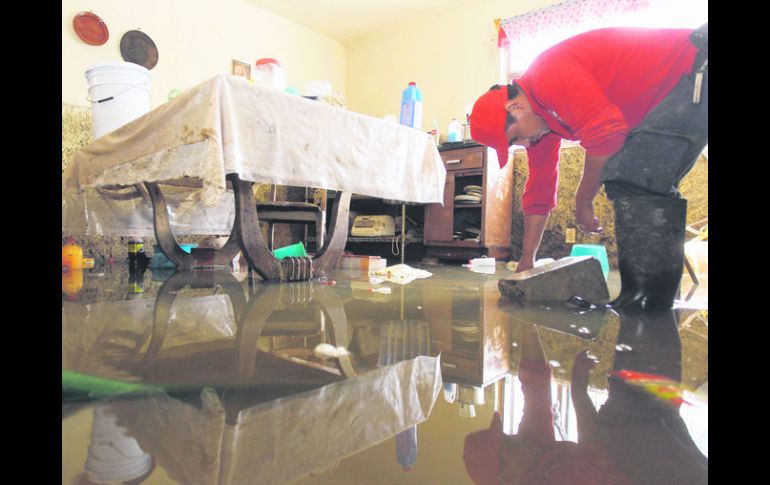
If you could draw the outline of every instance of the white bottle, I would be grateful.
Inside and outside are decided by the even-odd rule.
[[[458,142],[462,141],[461,127],[457,119],[453,118],[449,124],[448,135],[448,142]]]
[[[489,266],[495,266],[496,262],[495,257],[478,257],[480,258],[475,258],[468,261],[468,265],[463,265],[469,267],[474,266],[472,267]]]

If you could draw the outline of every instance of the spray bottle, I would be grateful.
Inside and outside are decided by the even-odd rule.
[[[402,97],[400,117],[400,123],[413,128],[421,129],[422,123],[423,101],[421,90],[417,87],[416,82],[410,82],[406,89],[402,92]]]

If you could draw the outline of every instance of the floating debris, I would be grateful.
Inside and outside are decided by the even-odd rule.
[[[584,334],[590,334],[591,332],[591,330],[584,326],[585,327],[580,327],[578,330],[579,333]]]
[[[591,310],[596,309],[596,306],[590,302],[578,296],[573,296],[567,300],[567,303],[575,306],[578,308],[585,310]]]
[[[622,343],[615,346],[615,348],[616,350],[621,352],[624,351],[631,351],[633,350],[631,346],[630,346],[626,344]]]
[[[325,359],[341,357],[346,356],[351,354],[346,348],[342,346],[334,347],[333,345],[326,343],[322,343],[317,345],[314,349],[314,354],[317,358],[321,359]]]
[[[384,294],[391,294],[392,290],[390,287],[380,287],[376,288],[369,288],[369,292],[379,293]]]

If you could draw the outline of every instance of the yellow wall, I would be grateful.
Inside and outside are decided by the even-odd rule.
[[[416,81],[424,96],[423,130],[432,130],[434,121],[438,121],[443,141],[452,118],[464,119],[466,105],[470,105],[493,84],[500,82],[500,56],[493,20],[517,15],[558,3],[563,0],[529,0],[522,2],[507,0],[470,1],[456,8],[433,10],[392,28],[358,39],[348,47],[346,92],[348,108],[380,118],[389,114],[399,117],[401,92],[410,81]]]
[[[295,85],[301,92],[308,81],[327,79],[335,90],[345,93],[346,52],[344,46],[339,42],[240,0],[62,0],[62,103],[88,107],[88,84],[84,74],[89,67],[107,62],[122,61],[119,41],[125,32],[138,29],[152,38],[158,49],[159,62],[151,71],[152,86],[151,107],[155,108],[164,102],[172,89],[185,89],[218,74],[230,72],[231,59],[235,58],[253,64],[260,57],[278,58],[284,67],[287,85]],[[78,12],[90,10],[103,19],[109,30],[109,40],[101,46],[89,46],[77,36],[72,25],[72,19]]]

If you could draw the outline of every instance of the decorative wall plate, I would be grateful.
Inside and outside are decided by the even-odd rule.
[[[82,11],[75,15],[73,19],[73,27],[79,38],[88,44],[97,46],[102,45],[109,39],[109,31],[104,21],[97,15],[89,11]]]
[[[121,55],[125,61],[134,63],[142,66],[148,69],[152,69],[158,62],[158,51],[156,45],[148,35],[138,30],[132,30],[125,33],[121,39],[120,46]]]

